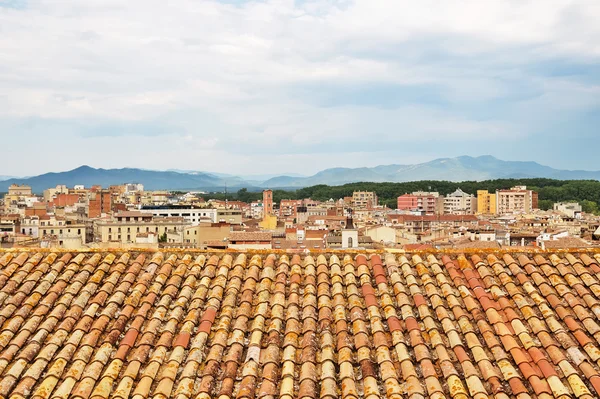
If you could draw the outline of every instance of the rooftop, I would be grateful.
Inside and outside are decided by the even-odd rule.
[[[253,254],[188,252],[160,253],[69,253],[33,252],[0,252],[0,396],[14,398],[318,398],[491,398],[592,399],[600,396],[600,321],[600,255],[592,253],[441,252],[414,254],[336,254],[288,255],[281,252]]]

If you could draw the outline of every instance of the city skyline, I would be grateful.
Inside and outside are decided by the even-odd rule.
[[[490,154],[505,160],[535,161],[555,168],[591,170],[600,138],[595,130],[600,120],[600,31],[594,22],[600,18],[600,9],[595,2],[499,1],[463,3],[340,1],[184,1],[173,7],[160,2],[100,2],[0,0],[0,134],[3,151],[2,175],[25,176],[72,169],[85,164],[105,168],[133,167],[156,170],[177,169],[259,174],[301,173],[308,175],[327,168],[419,163],[442,157]]]

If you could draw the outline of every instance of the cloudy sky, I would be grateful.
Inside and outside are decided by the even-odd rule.
[[[490,154],[506,160],[532,160],[558,168],[599,170],[600,135],[600,0],[419,0],[297,0],[229,1],[199,0],[0,0],[0,175],[27,175],[71,169],[83,164],[99,167],[137,167],[153,169],[187,169],[240,174],[293,172],[309,174],[331,166],[373,166],[381,164],[422,162],[441,157]]]

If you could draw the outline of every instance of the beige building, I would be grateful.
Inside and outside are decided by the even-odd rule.
[[[86,242],[86,234],[87,226],[83,223],[78,223],[75,221],[66,220],[64,217],[46,216],[39,217],[39,224],[37,228],[39,238],[43,241],[53,242],[53,245],[66,248],[76,249],[82,247]]]
[[[202,223],[198,225],[185,228],[184,233],[184,244],[193,246],[201,249],[205,249],[208,242],[220,241],[225,243],[229,237],[231,232],[231,225],[224,223]]]
[[[496,192],[497,212],[499,215],[519,213],[528,213],[537,208],[538,206],[538,193],[531,190],[527,190],[526,186],[516,186],[508,190],[499,190]]]
[[[359,191],[355,191],[357,192],[353,192],[352,201],[352,207],[358,209],[371,208],[378,205],[378,200],[377,196],[375,192]]]
[[[450,194],[443,198],[444,214],[463,215],[474,214],[476,209],[476,198],[471,194],[464,193],[459,187],[456,191]]]
[[[369,237],[375,242],[385,244],[395,244],[398,242],[397,235],[397,229],[392,227],[379,225],[380,226],[372,226],[366,227],[364,231],[364,235]]]
[[[236,224],[238,225],[242,224],[243,211],[239,209],[217,209],[217,222],[220,223]]]
[[[97,240],[104,242],[118,242],[124,244],[133,244],[137,242],[137,235],[142,234],[141,239],[148,233],[153,233],[163,238],[169,237],[173,241],[173,233],[182,238],[176,242],[184,242],[184,232],[186,227],[190,227],[191,223],[187,222],[181,217],[155,217],[152,215],[139,212],[122,212],[117,214],[110,219],[99,220],[97,223]]]
[[[30,186],[13,184],[9,188],[7,193],[4,197],[4,209],[5,213],[16,213],[23,214],[24,210],[27,206],[27,199],[34,197],[32,190]]]
[[[49,202],[53,200],[57,195],[62,194],[69,194],[69,190],[66,185],[58,185],[54,188],[51,188],[44,190],[43,194],[44,200],[45,202]]]

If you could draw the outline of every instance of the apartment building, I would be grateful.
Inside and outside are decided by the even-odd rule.
[[[372,208],[378,205],[378,198],[375,192],[361,191],[354,191],[352,197],[352,207],[356,209]]]
[[[438,192],[426,192],[418,191],[411,194],[405,194],[398,197],[397,202],[397,209],[407,211],[415,211],[424,213],[428,215],[443,214],[444,204],[443,196],[441,198]]]
[[[191,207],[186,205],[164,205],[160,206],[144,206],[139,209],[140,212],[153,215],[155,217],[180,217],[192,224],[197,224],[201,222],[205,222],[218,223],[219,218],[217,209],[207,209],[195,207]]]
[[[36,199],[32,192],[31,186],[13,184],[9,186],[7,194],[5,194],[4,199],[4,209],[5,213],[16,213],[23,214],[24,210],[28,205],[28,199]]]
[[[216,213],[217,218],[216,222],[221,223],[226,223],[230,224],[241,225],[243,220],[243,211],[240,209],[225,209],[221,208],[216,210],[217,214]]]
[[[202,223],[198,225],[186,227],[184,233],[184,243],[201,249],[205,249],[208,243],[218,241],[226,243],[231,233],[231,225],[226,223]]]
[[[497,213],[496,193],[489,193],[488,190],[477,190],[477,214],[488,215],[493,215]]]
[[[279,217],[289,217],[296,218],[297,214],[297,209],[302,206],[302,200],[293,200],[288,199],[280,201],[279,212]]]
[[[452,229],[462,227],[476,227],[478,224],[478,218],[474,215],[426,215],[422,216],[406,215],[398,215],[397,219],[398,223],[402,225],[407,232],[418,234],[443,229]]]
[[[459,188],[456,191],[450,194],[443,198],[444,214],[463,215],[474,214],[476,209],[476,197],[472,194],[467,194]]]
[[[108,219],[99,220],[97,223],[97,240],[103,242],[119,242],[123,244],[129,244],[138,242],[138,236],[146,238],[148,233],[153,233],[159,236],[175,233],[181,237],[180,242],[184,242],[184,232],[186,227],[190,227],[191,223],[187,221],[182,217],[157,217],[147,213],[137,212],[121,212]]]
[[[77,248],[86,243],[86,235],[87,227],[84,223],[68,220],[63,217],[45,215],[38,218],[37,236],[32,235],[33,238],[37,238],[51,240],[57,245],[61,247]],[[28,225],[25,234],[29,235],[29,228],[34,232],[34,220],[29,220],[30,225]]]
[[[538,208],[538,193],[531,190],[527,190],[526,186],[515,186],[508,190],[498,190],[496,193],[497,212],[499,215],[519,213],[527,213]]]

